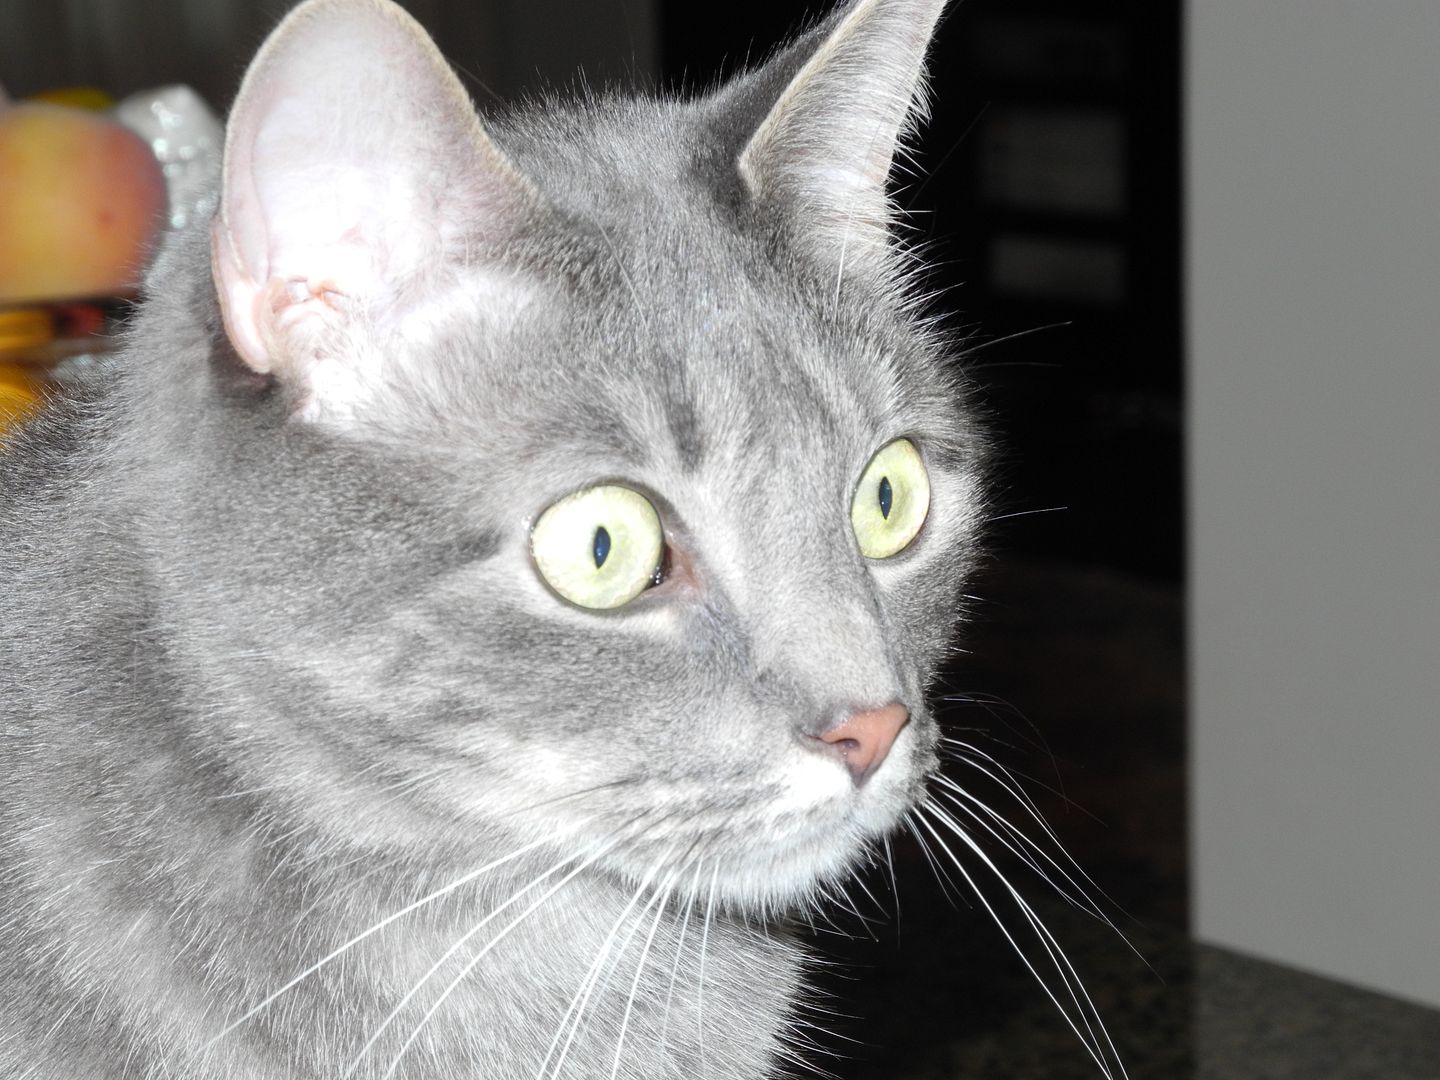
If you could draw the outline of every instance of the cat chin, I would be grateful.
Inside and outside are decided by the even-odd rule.
[[[722,865],[720,891],[739,908],[756,911],[792,910],[811,905],[829,884],[841,881],[873,857],[878,844],[900,826],[906,814],[922,796],[929,757],[915,746],[902,744],[887,765],[861,787],[854,786],[848,773],[829,760],[813,759],[796,762],[787,771],[785,790],[774,806],[776,825],[768,835],[762,830]]]
[[[922,795],[927,755],[909,745],[868,782],[858,788],[845,770],[832,761],[809,755],[788,767],[778,795],[762,816],[724,828],[718,835],[686,839],[683,829],[622,858],[619,868],[625,878],[635,883],[657,875],[657,864],[667,861],[662,853],[683,846],[687,854],[681,867],[659,871],[682,895],[691,894],[697,902],[764,917],[789,914],[812,906],[832,884],[841,883],[860,866],[874,859],[880,841],[895,831]]]
[[[861,866],[873,860],[879,843],[898,823],[900,814],[865,815],[869,822],[853,817],[838,825],[812,828],[801,834],[784,837],[759,837],[747,847],[716,854],[713,870],[698,882],[700,892],[714,894],[714,902],[730,909],[763,917],[792,914],[812,907],[837,884],[843,892],[843,882]]]

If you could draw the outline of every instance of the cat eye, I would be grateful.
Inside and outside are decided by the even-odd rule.
[[[531,549],[535,564],[546,583],[564,599],[588,609],[613,609],[625,605],[658,580],[664,552],[663,531],[658,513],[648,499],[632,489],[617,485],[598,485],[564,497],[543,511],[531,530]]]
[[[876,453],[864,469],[852,502],[851,515],[852,524],[862,555],[872,559],[884,559],[894,556],[909,546],[920,532],[928,513],[930,498],[928,475],[918,450],[908,439],[900,438],[890,442]]]

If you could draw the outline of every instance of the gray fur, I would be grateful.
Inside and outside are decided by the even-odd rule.
[[[359,1063],[358,1077],[537,1078],[544,1059],[564,1077],[764,1077],[788,1054],[805,958],[786,927],[825,881],[844,876],[921,796],[937,738],[923,699],[944,650],[978,522],[978,443],[941,344],[925,327],[892,259],[846,265],[807,229],[806,202],[752,201],[734,168],[746,140],[825,32],[824,25],[763,70],[700,100],[551,103],[486,123],[491,137],[540,197],[501,247],[473,255],[525,277],[545,298],[501,325],[456,302],[431,340],[398,355],[343,425],[298,419],[295,388],[245,369],[222,330],[204,235],[175,236],[150,275],[146,300],[121,357],[4,444],[0,480],[0,1076],[38,1080],[337,1078],[408,990],[420,989]],[[545,590],[528,559],[528,525],[549,502],[589,483],[619,478],[652,495],[695,582],[602,614],[573,609]],[[901,700],[913,718],[883,771],[845,806],[779,811],[774,766],[846,711]],[[870,454],[901,434],[923,447],[935,492],[931,518],[915,547],[880,566],[860,557],[848,522],[851,493]],[[296,975],[388,916],[531,842],[535,848],[392,921],[227,1030]],[[611,845],[495,944],[401,1054],[406,1038],[474,954],[602,844]],[[420,978],[463,934],[549,871],[422,983]],[[572,1037],[564,1016],[578,994],[586,1000]]]

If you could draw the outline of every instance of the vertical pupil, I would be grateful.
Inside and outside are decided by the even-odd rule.
[[[597,569],[602,567],[607,558],[611,548],[611,538],[604,525],[597,527],[594,537],[593,546],[593,557]]]
[[[888,519],[892,507],[893,497],[892,487],[887,476],[880,479],[878,493],[880,509],[884,518]]]

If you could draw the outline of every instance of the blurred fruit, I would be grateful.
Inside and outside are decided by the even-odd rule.
[[[0,303],[115,294],[136,286],[152,241],[163,222],[167,194],[163,174],[148,146],[128,129],[94,111],[40,102],[0,104]]]

